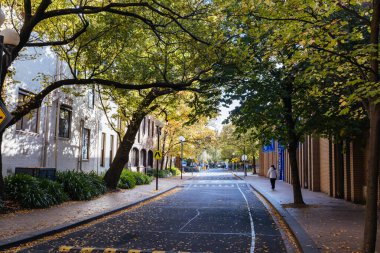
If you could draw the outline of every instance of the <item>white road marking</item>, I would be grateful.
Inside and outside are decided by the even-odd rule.
[[[191,222],[200,215],[200,213],[198,209],[196,209],[197,213],[194,217],[189,220],[186,224],[179,229],[179,231],[180,233],[182,229],[183,229]]]
[[[247,207],[249,215],[251,227],[251,242],[250,253],[254,253],[255,245],[255,234],[254,225],[251,213],[251,209],[250,209],[248,201],[246,197],[240,188],[240,187],[238,184],[237,186],[239,190],[243,196],[246,202]]]

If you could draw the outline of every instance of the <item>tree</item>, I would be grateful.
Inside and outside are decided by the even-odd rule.
[[[177,1],[176,3],[155,1],[134,3],[135,2],[118,3],[111,1],[105,5],[102,1],[78,1],[57,1],[53,3],[49,0],[35,1],[27,0],[17,4],[10,0],[1,5],[12,17],[12,23],[19,32],[20,36],[20,43],[14,47],[8,47],[6,56],[3,60],[0,87],[1,93],[4,94],[4,82],[10,66],[18,58],[23,49],[33,47],[43,47],[52,46],[59,52],[61,57],[67,61],[71,73],[68,77],[58,80],[45,79],[44,88],[24,104],[20,105],[11,113],[13,117],[7,127],[11,126],[32,110],[38,108],[45,97],[52,91],[63,86],[74,85],[83,86],[97,84],[123,89],[142,90],[156,87],[178,89],[191,86],[195,80],[200,78],[207,70],[194,71],[193,80],[184,79],[169,83],[169,79],[157,80],[151,79],[144,82],[129,82],[122,79],[112,78],[118,76],[120,64],[114,64],[122,55],[125,49],[124,33],[118,33],[117,28],[120,28],[123,21],[135,29],[133,33],[153,33],[158,40],[162,40],[162,34],[169,34],[184,39],[184,45],[188,42],[195,40],[206,48],[209,43],[190,30],[199,28],[198,23],[207,24],[210,6],[207,2],[195,4],[184,1]],[[84,61],[83,56],[88,53],[90,48],[113,49],[112,57],[103,63],[104,55],[100,55],[101,50],[93,51],[94,57],[87,57]],[[0,193],[3,194],[4,187],[2,173],[0,173]],[[112,48],[102,39],[113,37]],[[1,144],[4,132],[0,132],[0,144]],[[95,31],[102,22],[102,29]]]
[[[199,157],[204,148],[208,149],[212,147],[216,139],[216,135],[215,131],[208,127],[208,118],[215,116],[217,109],[217,104],[213,104],[212,107],[202,103],[208,101],[208,96],[202,98],[188,92],[182,92],[180,99],[174,106],[168,108],[167,113],[167,123],[165,130],[167,133],[167,143],[165,153],[171,156],[178,156],[180,153],[179,136],[185,136],[184,149],[184,157],[191,159],[195,159]],[[190,106],[190,105],[194,104],[193,99],[198,100],[198,108],[206,106],[207,110],[204,109],[194,112],[195,108]],[[218,97],[220,93],[216,90],[213,90],[214,97]],[[206,114],[200,112],[208,112]]]
[[[308,52],[307,56],[316,64],[322,62],[326,69],[317,75],[324,77],[334,71],[337,75],[345,75],[345,80],[339,80],[333,86],[344,86],[351,90],[351,94],[342,101],[347,105],[358,102],[363,104],[369,119],[369,131],[367,165],[367,192],[365,228],[363,248],[363,252],[374,252],[376,242],[377,220],[377,209],[379,158],[377,154],[380,147],[380,135],[379,74],[378,62],[379,58],[379,20],[380,4],[379,0],[375,0],[370,3],[363,1],[352,1],[348,2],[336,1],[321,2],[299,1],[276,3],[269,1],[260,5],[250,6],[250,13],[258,19],[276,23],[282,26],[283,37],[296,39]],[[349,113],[350,109],[342,105],[341,114]]]

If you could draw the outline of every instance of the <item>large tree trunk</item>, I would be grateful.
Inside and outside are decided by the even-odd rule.
[[[369,110],[370,130],[367,161],[368,166],[367,179],[367,191],[366,210],[364,234],[363,249],[363,253],[374,253],[376,246],[377,222],[377,209],[378,187],[379,165],[380,135],[380,105],[373,102],[375,101],[370,101],[369,106]],[[371,81],[375,83],[379,82],[379,63],[378,59],[379,55],[379,39],[380,7],[380,0],[373,0],[373,12],[371,22],[371,35],[370,42],[374,49],[371,53],[370,63],[371,67]]]
[[[299,173],[297,159],[297,141],[292,140],[289,145],[288,149],[290,165],[291,167],[291,177],[292,181],[293,191],[294,204],[305,204],[303,200],[301,189],[301,187],[299,177]]]
[[[293,114],[292,96],[293,92],[293,86],[292,81],[284,83],[284,87],[287,94],[282,98],[284,106],[285,114],[285,124],[287,129],[288,147],[289,158],[291,169],[291,175],[293,190],[294,204],[303,205],[305,204],[303,200],[300,182],[299,177],[299,173],[297,159],[297,148],[299,140],[296,130],[296,125]]]
[[[364,238],[363,253],[374,253],[376,245],[377,223],[377,210],[378,188],[379,164],[380,136],[379,134],[380,130],[380,104],[375,105],[371,103],[370,108],[370,134],[368,154],[368,162],[367,185],[367,192],[365,224],[364,233]]]
[[[140,127],[140,125],[143,119],[147,114],[156,109],[159,105],[150,106],[153,101],[160,96],[171,93],[171,90],[162,90],[152,89],[146,96],[132,115],[130,123],[117,151],[113,161],[109,169],[105,174],[104,179],[108,188],[112,189],[116,189],[122,171],[125,165],[129,160],[129,153],[134,143],[136,135]]]
[[[132,115],[133,118],[130,123],[117,151],[115,156],[109,169],[105,174],[104,179],[108,188],[112,189],[116,189],[122,171],[125,165],[129,160],[129,153],[135,141],[136,135],[140,127],[141,122],[146,115],[146,113],[140,111]]]

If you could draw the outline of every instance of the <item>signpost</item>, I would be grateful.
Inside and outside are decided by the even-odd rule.
[[[162,154],[160,150],[159,151],[160,145],[160,140],[161,128],[159,126],[155,126],[157,127],[157,148],[158,148],[154,153],[153,157],[157,160],[156,171],[156,190],[158,190],[158,176],[159,168],[159,164],[158,160],[162,158]]]
[[[2,132],[11,119],[11,116],[3,102],[0,99],[0,132]]]
[[[11,119],[11,116],[3,102],[1,98],[0,99],[0,132],[2,132]],[[4,47],[3,43],[4,41],[4,37],[0,35],[0,79],[1,81],[2,65],[3,51],[4,51],[3,47]],[[0,27],[4,21],[4,15],[2,11],[0,9]]]
[[[160,150],[156,150],[154,153],[154,159],[159,160],[162,158],[162,154]]]

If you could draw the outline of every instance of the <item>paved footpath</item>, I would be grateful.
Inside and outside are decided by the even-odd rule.
[[[249,173],[245,180],[255,188],[263,195],[279,206],[285,207],[285,209],[302,227],[315,243],[322,253],[338,252],[337,253],[359,252],[362,244],[364,227],[365,207],[362,205],[354,204],[345,200],[333,198],[323,193],[306,190],[302,190],[304,200],[309,206],[305,208],[292,208],[286,205],[293,203],[292,185],[281,181],[276,181],[276,189],[272,192],[269,179]],[[377,243],[376,252],[380,252],[380,222],[378,222]],[[238,177],[244,178],[243,172],[237,172]]]
[[[38,209],[28,210],[7,214],[0,214],[0,245],[5,243],[14,238],[19,238],[26,237],[56,227],[64,226],[70,224],[75,223],[98,214],[113,210],[152,196],[167,190],[178,185],[185,183],[187,179],[191,178],[191,174],[183,176],[183,181],[178,177],[159,179],[159,191],[154,190],[156,185],[154,180],[150,185],[145,185],[137,186],[133,189],[129,190],[122,190],[108,193],[98,198],[88,201],[72,201],[66,202],[60,205],[45,209]]]

